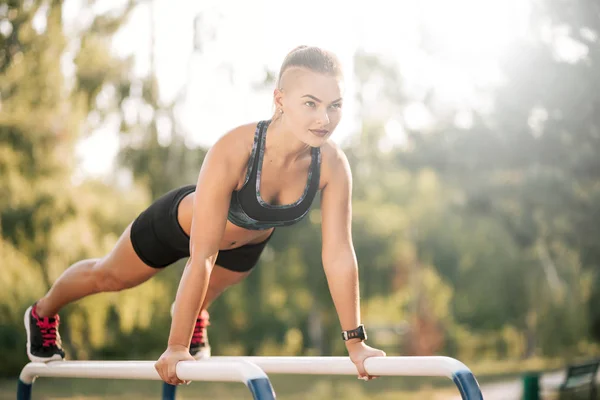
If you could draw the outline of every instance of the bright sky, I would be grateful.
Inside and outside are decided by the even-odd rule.
[[[434,87],[441,102],[468,107],[480,101],[477,89],[496,84],[501,78],[497,66],[498,58],[512,41],[526,35],[529,12],[528,0],[398,0],[394,1],[376,0],[356,2],[343,0],[288,2],[273,0],[237,1],[229,0],[180,1],[154,0],[156,70],[162,96],[167,101],[173,98],[183,85],[188,85],[188,96],[179,117],[189,136],[190,144],[211,145],[226,131],[240,124],[271,117],[272,90],[257,90],[251,86],[263,79],[265,67],[277,72],[285,55],[299,44],[318,45],[334,51],[344,63],[347,83],[344,117],[332,139],[340,142],[359,129],[357,108],[354,99],[352,55],[358,48],[377,53],[399,64],[407,90],[418,96],[425,88]],[[147,4],[135,10],[126,28],[118,33],[114,41],[114,51],[122,56],[134,54],[136,58],[136,73],[143,76],[149,69],[151,12]],[[82,170],[91,175],[102,175],[109,171],[118,148],[117,130],[119,124],[115,123],[93,134],[78,146]],[[404,123],[417,127],[428,123],[430,116],[422,104],[416,102],[405,109]],[[206,40],[202,55],[192,55],[195,16],[201,12],[206,20],[200,29],[206,36],[213,35],[213,40]],[[402,125],[393,119],[387,124],[390,143],[401,143]],[[439,52],[434,59],[422,49],[423,26]],[[77,12],[82,0],[68,0],[65,4],[65,18],[82,18]],[[101,2],[105,10],[122,4],[119,0]],[[376,107],[377,92],[369,95]],[[162,138],[168,144],[169,135],[166,129]]]

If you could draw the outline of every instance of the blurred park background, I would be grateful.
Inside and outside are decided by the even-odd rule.
[[[353,236],[360,268],[362,311],[371,344],[393,355],[445,355],[461,359],[479,376],[517,374],[528,368],[550,369],[600,354],[600,3],[596,0],[472,0],[279,2],[130,0],[1,0],[0,15],[0,379],[15,377],[26,362],[23,311],[49,288],[63,270],[79,259],[104,256],[124,229],[155,198],[179,185],[194,183],[208,146],[236,125],[271,117],[274,80],[286,52],[301,44],[322,46],[338,54],[346,70],[345,115],[333,137],[345,150],[353,170]],[[241,284],[227,291],[212,307],[209,335],[214,355],[345,355],[345,350],[320,261],[320,203],[316,200],[308,219],[291,228],[278,229],[255,271]],[[155,359],[164,351],[170,323],[169,311],[184,263],[170,267],[140,287],[119,293],[95,295],[67,307],[61,314],[61,334],[69,359]],[[322,379],[313,398],[363,397],[386,399],[383,379],[369,384]],[[306,390],[306,384],[297,379],[285,381]]]

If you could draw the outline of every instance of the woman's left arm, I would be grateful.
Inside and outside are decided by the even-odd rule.
[[[328,159],[326,175],[326,183],[322,191],[321,199],[322,221],[322,260],[330,291],[343,331],[355,329],[361,324],[358,267],[353,245],[351,229],[352,209],[351,203],[352,179],[349,164],[345,155],[340,149],[335,149],[335,155]],[[366,358],[376,356],[385,356],[385,352],[369,347],[359,339],[350,339],[345,342],[350,357],[357,367],[360,379],[372,379],[365,371],[363,363]]]

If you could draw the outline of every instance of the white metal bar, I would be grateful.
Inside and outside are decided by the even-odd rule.
[[[177,367],[177,375],[182,380],[242,382],[250,388],[255,398],[271,399],[275,396],[265,373],[328,375],[356,375],[358,370],[348,357],[213,357],[207,360],[178,362]],[[138,379],[161,380],[154,367],[155,361],[57,361],[46,363],[28,363],[22,371],[20,378],[24,399],[30,399],[30,386],[37,377],[69,377],[119,379]],[[365,369],[370,375],[389,376],[442,376],[454,380],[464,400],[482,400],[478,383],[468,368],[460,361],[447,357],[373,357],[365,360]]]
[[[236,361],[244,360],[255,364],[267,373],[294,374],[306,374],[353,375],[357,374],[357,370],[349,357],[264,357],[258,356],[240,357],[216,356],[199,363],[211,362]],[[370,375],[381,376],[438,376],[452,378],[460,371],[470,372],[467,366],[454,358],[438,356],[424,357],[414,357],[373,357],[366,359],[364,365],[366,370]]]
[[[464,400],[479,400],[483,399],[477,380],[467,366],[455,359],[449,357],[434,356],[430,357],[373,357],[365,360],[364,367],[368,374],[376,376],[437,376],[450,378],[456,385]],[[358,373],[356,367],[348,357],[213,357],[208,360],[199,362],[205,363],[240,360],[247,360],[260,367],[267,373],[325,375],[354,375]]]
[[[19,379],[26,384],[30,384],[38,377],[102,378],[107,379],[127,379],[160,380],[160,376],[154,367],[155,361],[56,361],[45,363],[29,363],[23,369]],[[240,382],[247,384],[248,381],[259,378],[267,378],[265,372],[247,360],[225,360],[208,363],[201,363],[194,361],[184,361],[177,364],[177,376],[183,380],[203,381]]]

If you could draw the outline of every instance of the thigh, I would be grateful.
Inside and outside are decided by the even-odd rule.
[[[130,237],[131,229],[131,223],[121,235],[112,251],[98,262],[94,268],[100,272],[104,272],[112,278],[115,278],[131,287],[141,284],[162,270],[150,267],[143,262],[134,250]]]
[[[210,277],[208,288],[202,308],[205,309],[209,307],[215,299],[229,287],[238,283],[250,274],[251,271],[242,272],[238,272],[227,269],[215,264]]]
[[[178,223],[177,216],[177,211],[179,203],[184,197],[196,188],[192,186],[186,186],[174,190],[162,196],[156,200],[136,218],[131,226],[131,242],[135,251],[140,259],[148,266],[156,268],[166,267],[181,259],[189,257],[189,238]]]
[[[227,287],[238,283],[250,274],[251,271],[242,272],[238,272],[230,270],[216,264],[215,265],[211,273],[210,279],[209,288],[219,289],[223,289]]]

